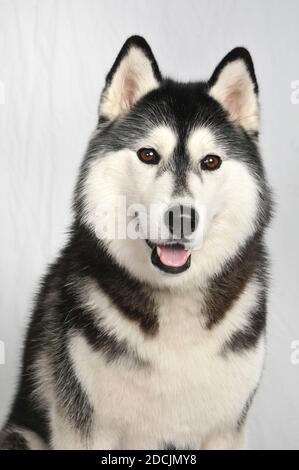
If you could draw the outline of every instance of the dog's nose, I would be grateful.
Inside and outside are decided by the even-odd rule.
[[[176,239],[185,239],[189,237],[196,229],[198,225],[199,217],[198,213],[194,207],[186,205],[174,205],[169,208],[165,214],[164,219],[165,223],[168,228],[171,235]]]

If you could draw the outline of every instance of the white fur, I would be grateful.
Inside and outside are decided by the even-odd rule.
[[[89,443],[75,427],[71,425],[69,421],[63,415],[59,410],[54,400],[51,404],[50,409],[50,420],[52,432],[51,439],[51,449],[58,450],[84,450],[89,449]]]
[[[79,330],[71,330],[66,342],[74,372],[93,410],[90,435],[84,436],[65,415],[55,393],[52,365],[46,352],[42,352],[29,371],[35,383],[35,399],[49,414],[52,449],[155,449],[171,443],[183,449],[244,448],[244,430],[236,428],[248,399],[258,385],[264,361],[264,338],[262,334],[256,346],[235,353],[225,347],[235,332],[249,328],[250,313],[256,308],[262,286],[254,275],[232,304],[222,319],[211,328],[207,324],[205,296],[209,280],[218,274],[254,232],[258,201],[257,181],[242,161],[231,158],[224,143],[220,142],[206,125],[192,130],[186,143],[191,162],[187,177],[188,190],[178,197],[174,191],[176,176],[168,166],[178,142],[178,135],[170,126],[162,125],[149,130],[147,135],[127,149],[95,155],[89,162],[83,190],[83,221],[102,242],[104,236],[103,219],[117,228],[124,217],[124,228],[137,221],[145,238],[157,243],[167,235],[163,213],[172,204],[191,204],[199,214],[199,224],[188,247],[191,251],[191,267],[178,275],[167,275],[152,265],[151,250],[144,239],[129,239],[125,233],[116,232],[113,239],[104,239],[106,249],[113,259],[134,277],[155,287],[153,295],[159,326],[155,335],[145,334],[138,324],[121,313],[94,280],[84,276],[84,269],[79,273],[80,279],[68,281],[82,307],[92,314],[96,323],[119,341],[125,341],[131,354],[123,354],[109,362],[104,351],[93,349]],[[159,86],[148,57],[137,47],[131,47],[121,62],[102,96],[99,113],[112,121],[125,113],[143,96]],[[224,67],[210,93],[228,111],[230,118],[251,133],[258,127],[258,104],[252,81],[244,61],[238,59]],[[161,165],[146,165],[138,159],[137,150],[143,147],[154,148],[161,157]],[[221,168],[212,172],[200,170],[200,160],[209,154],[217,154],[222,160]],[[21,430],[32,448],[43,448],[43,443],[32,433]],[[49,318],[58,299],[50,292],[43,307]],[[148,223],[157,228],[157,239],[148,236]],[[55,346],[56,338],[51,338],[51,347]],[[156,210],[149,213],[150,206],[156,206]]]
[[[230,159],[226,148],[217,143],[212,131],[206,128],[198,128],[191,133],[187,145],[194,165],[199,165],[202,158],[209,153],[216,153],[223,159],[222,166],[216,172],[202,172],[201,178],[191,171],[188,182],[192,196],[184,197],[185,201],[195,206],[200,214],[200,223],[198,229],[202,232],[200,237],[201,243],[197,245],[196,240],[192,246],[192,258],[191,267],[185,272],[176,276],[166,276],[152,265],[150,258],[150,250],[144,240],[118,239],[108,241],[108,249],[120,265],[126,266],[133,276],[147,281],[156,286],[165,286],[183,289],[199,284],[203,286],[208,277],[220,271],[226,261],[233,257],[245,241],[255,230],[254,223],[257,211],[258,191],[257,183],[244,163],[235,159]],[[158,165],[145,165],[137,158],[136,149],[124,149],[95,160],[91,165],[85,188],[85,219],[89,226],[97,233],[98,222],[102,222],[99,207],[105,203],[111,213],[113,207],[117,211],[120,195],[126,195],[127,205],[140,204],[148,208],[153,204],[160,206],[161,210],[155,211],[150,223],[159,224],[162,219],[161,212],[166,207],[182,199],[173,197],[174,175],[168,171],[157,178]],[[161,127],[154,130],[141,142],[136,146],[145,147],[154,142],[156,147],[165,149],[161,156],[166,162],[172,149],[175,145],[176,137],[168,128]],[[162,234],[164,229],[160,227]]]
[[[204,127],[195,128],[190,134],[188,139],[187,146],[188,150],[194,164],[199,166],[202,159],[209,154],[217,155],[222,158],[226,158],[226,154],[223,148],[218,144],[216,139],[211,129]]]
[[[71,340],[70,352],[76,373],[95,410],[93,431],[88,447],[96,449],[133,449],[144,448],[153,449],[165,442],[174,442],[182,447],[187,446],[197,449],[204,447],[209,448],[241,446],[241,437],[235,434],[235,425],[242,411],[251,390],[255,388],[259,380],[262,368],[264,352],[264,341],[262,337],[257,347],[242,354],[226,357],[221,354],[222,347],[232,332],[246,324],[248,312],[256,305],[259,284],[253,280],[227,314],[225,319],[212,332],[204,328],[205,321],[200,310],[200,293],[188,294],[184,297],[172,294],[160,296],[160,327],[158,335],[152,338],[144,336],[135,324],[121,316],[94,284],[88,282],[84,294],[89,303],[107,327],[115,333],[119,339],[129,338],[138,354],[149,365],[144,367],[131,366],[120,361],[108,364],[101,352],[94,352],[79,334]],[[57,441],[71,448],[78,442],[65,442],[65,437],[59,433],[58,427]],[[67,431],[62,425],[62,434]]]
[[[259,124],[259,109],[257,97],[254,89],[254,85],[245,63],[241,58],[226,65],[221,72],[216,83],[214,84],[209,93],[212,97],[222,104],[222,105],[228,112],[232,120],[236,122],[249,132],[258,130]]]
[[[112,82],[108,87],[103,96],[100,105],[99,113],[111,120],[115,119],[122,114],[126,113],[141,97],[159,86],[159,82],[155,78],[150,61],[138,47],[131,47],[119,65],[117,70],[113,77]]]
[[[23,437],[26,441],[27,447],[31,450],[46,450],[48,449],[46,445],[40,437],[36,433],[29,430],[20,426],[14,426],[12,429],[7,431],[8,433],[10,432],[17,433]]]
[[[258,191],[256,182],[243,162],[228,158],[225,147],[218,146],[211,130],[203,128],[194,130],[189,139],[188,148],[194,166],[208,153],[216,153],[224,160],[219,170],[198,175],[191,172],[188,182],[191,193],[189,200],[206,210],[207,216],[204,222],[204,237],[202,245],[192,250],[192,262],[189,270],[177,276],[165,276],[152,265],[150,258],[151,251],[144,240],[119,239],[107,242],[107,249],[121,266],[126,266],[131,274],[158,287],[156,294],[159,322],[158,335],[151,338],[144,335],[137,324],[123,316],[95,283],[87,279],[78,293],[84,305],[92,310],[103,326],[120,340],[126,340],[141,360],[142,366],[136,365],[133,359],[124,358],[108,363],[103,353],[93,351],[83,337],[78,334],[70,340],[69,349],[76,374],[94,409],[93,428],[90,440],[85,441],[67,424],[54,406],[52,410],[52,424],[56,434],[52,444],[56,448],[82,448],[105,449],[155,448],[171,441],[182,447],[203,448],[244,447],[243,431],[237,434],[235,428],[250,393],[257,386],[261,373],[264,354],[263,336],[256,347],[240,354],[222,353],[225,343],[235,331],[248,326],[248,315],[256,305],[260,289],[258,281],[253,278],[220,323],[211,330],[206,328],[203,293],[208,278],[218,273],[254,230]],[[173,175],[167,171],[157,178],[158,167],[146,165],[138,160],[135,148],[112,153],[93,161],[90,166],[85,188],[85,222],[97,233],[99,201],[106,201],[111,208],[117,206],[119,195],[126,195],[128,204],[173,203]],[[176,137],[170,129],[162,127],[155,130],[135,146],[154,146],[158,149],[166,162],[176,145]]]
[[[137,150],[143,147],[151,148],[155,149],[162,158],[162,161],[167,161],[172,155],[178,140],[177,136],[173,129],[166,125],[159,125],[150,131],[146,139],[146,142],[143,140],[136,143],[135,150]]]
[[[37,434],[26,429],[23,429],[21,433],[23,435],[27,442],[31,450],[47,450],[48,448],[42,440]]]
[[[162,210],[173,203],[188,202],[197,208],[200,218],[201,237],[193,238],[191,268],[179,275],[168,277],[151,264],[151,251],[143,239],[135,240],[119,237],[105,242],[109,253],[134,276],[157,287],[155,300],[158,306],[159,330],[154,337],[144,335],[137,324],[123,316],[95,283],[87,279],[79,293],[84,304],[94,311],[95,319],[119,340],[125,340],[142,362],[138,366],[131,357],[122,357],[109,363],[101,351],[95,352],[79,333],[70,340],[69,349],[75,372],[94,410],[92,433],[89,442],[83,442],[74,429],[70,430],[57,411],[53,409],[53,424],[56,431],[54,447],[108,449],[156,448],[168,442],[175,442],[176,446],[198,448],[240,448],[244,446],[243,429],[236,433],[236,424],[250,394],[257,386],[261,373],[264,355],[264,339],[262,335],[256,347],[238,354],[223,353],[224,345],[234,332],[248,326],[248,315],[256,305],[260,289],[258,281],[253,277],[221,322],[210,329],[206,328],[205,306],[203,293],[208,279],[220,272],[226,262],[235,255],[255,229],[258,195],[257,183],[245,164],[230,157],[224,144],[219,143],[211,130],[204,126],[193,130],[186,145],[194,168],[188,175],[189,193],[177,198],[173,196],[175,177],[170,170],[158,175],[159,165],[144,165],[135,154],[140,147],[152,147],[160,154],[163,166],[171,158],[178,138],[172,129],[160,125],[132,147],[113,152],[94,159],[90,166],[84,189],[85,205],[84,221],[96,234],[100,234],[100,204],[105,204],[117,212],[120,196],[126,195],[126,207],[157,204],[162,208],[151,215],[151,222],[158,225],[161,235],[164,229],[160,222]],[[257,125],[257,104],[249,74],[243,62],[237,61],[224,68],[211,93],[230,113],[231,119],[236,120],[248,130],[254,130]],[[139,76],[141,52],[132,50],[121,64],[102,102],[101,112],[112,118],[128,110],[131,105],[127,97],[126,77],[135,77],[132,83],[144,83],[150,71],[145,60],[143,71]],[[197,173],[201,159],[210,153],[219,155],[223,161],[218,171]],[[150,79],[142,93],[158,85]],[[126,224],[133,216],[126,214]],[[141,218],[141,228],[146,222]]]

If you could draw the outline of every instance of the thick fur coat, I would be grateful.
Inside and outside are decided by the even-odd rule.
[[[207,82],[180,83],[163,77],[150,48],[143,38],[134,36],[126,42],[107,77],[100,103],[98,123],[89,143],[74,194],[74,216],[68,243],[43,279],[26,337],[21,375],[16,395],[0,440],[2,449],[197,449],[242,448],[247,413],[260,380],[264,361],[267,287],[267,258],[264,246],[264,232],[271,215],[271,197],[258,147],[259,111],[257,82],[251,58],[247,50],[237,47],[223,59]],[[103,205],[108,206],[107,221],[114,221],[120,200],[125,197],[126,208],[135,207],[126,213],[126,224],[135,223],[140,233],[147,234],[146,223],[152,223],[158,230],[156,237],[106,237],[103,230]],[[192,228],[188,236],[171,243],[169,234],[170,222],[161,222],[161,214],[176,204],[181,208],[188,204],[192,206]],[[156,208],[150,215],[142,216],[142,210],[153,204]]]

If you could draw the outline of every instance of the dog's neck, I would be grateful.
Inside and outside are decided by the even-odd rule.
[[[123,314],[129,319],[138,323],[142,331],[147,335],[152,335],[156,333],[159,327],[159,301],[163,296],[178,295],[177,290],[172,293],[170,289],[158,290],[149,284],[136,279],[124,268],[119,265],[109,253],[106,247],[84,225],[77,223],[73,226],[71,239],[65,250],[64,255],[70,260],[69,269],[95,280],[100,288]],[[256,234],[239,250],[237,254],[226,263],[220,273],[208,280],[205,289],[195,287],[188,295],[199,297],[198,291],[201,290],[203,300],[201,309],[206,319],[206,328],[211,328],[221,320],[229,309],[238,298],[245,288],[249,280],[254,276],[259,276],[259,264],[257,260],[264,257],[261,239],[262,234]],[[266,285],[266,279],[262,280]]]

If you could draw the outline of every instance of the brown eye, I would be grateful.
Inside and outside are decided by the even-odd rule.
[[[159,155],[154,149],[150,148],[141,148],[141,149],[137,151],[138,158],[144,163],[149,164],[158,164],[160,160],[160,156]]]
[[[202,169],[204,170],[213,171],[217,169],[221,166],[222,162],[221,158],[215,155],[207,155],[201,162],[200,164]]]

